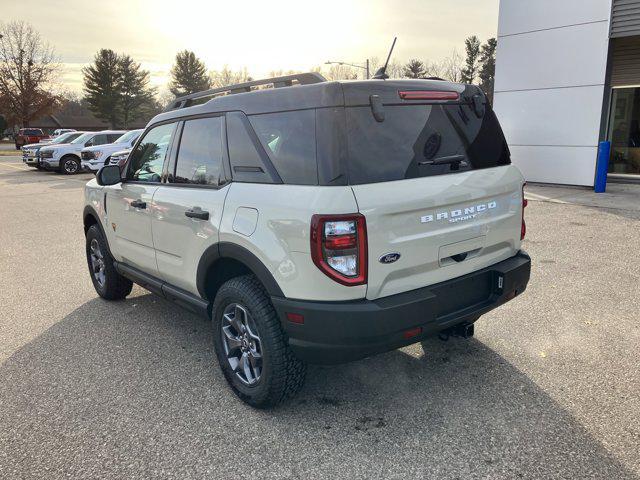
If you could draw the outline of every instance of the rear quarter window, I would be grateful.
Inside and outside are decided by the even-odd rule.
[[[250,116],[249,120],[268,156],[285,184],[318,185],[318,176],[316,156],[316,139],[315,135],[316,125],[315,110],[303,110],[255,115]]]

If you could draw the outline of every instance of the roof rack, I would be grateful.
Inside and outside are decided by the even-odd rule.
[[[314,72],[308,72],[252,81],[227,86],[208,90],[191,94],[177,98],[170,103],[164,111],[168,111],[193,106],[194,100],[209,97],[250,92],[256,87],[266,85],[271,85],[275,88],[286,87],[294,85],[305,85],[326,82],[326,80],[320,73]]]

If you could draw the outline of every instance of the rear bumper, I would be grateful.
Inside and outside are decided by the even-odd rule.
[[[522,293],[526,288],[530,275],[530,257],[522,250],[515,256],[484,269],[458,278],[427,287],[371,301],[365,300],[342,302],[320,302],[271,298],[283,326],[288,335],[291,348],[300,359],[314,364],[335,364],[355,360],[412,344],[447,328],[464,323],[473,323],[478,317]],[[304,324],[293,323],[287,320],[287,312],[304,316]]]

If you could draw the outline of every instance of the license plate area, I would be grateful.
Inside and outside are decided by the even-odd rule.
[[[452,281],[431,290],[437,298],[436,318],[443,317],[481,303],[487,301],[493,292],[493,282],[494,276],[492,271],[486,271],[461,279]]]

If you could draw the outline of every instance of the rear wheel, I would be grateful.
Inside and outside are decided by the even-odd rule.
[[[88,230],[86,236],[86,253],[88,266],[90,273],[92,282],[97,293],[103,298],[110,300],[118,300],[123,299],[131,292],[133,284],[130,280],[120,275],[115,269],[112,258],[108,250],[106,240],[101,231],[97,225],[92,225]]]
[[[276,313],[268,295],[259,281],[252,274],[230,279],[221,287],[216,296],[213,307],[213,323],[215,348],[219,363],[227,381],[238,397],[250,405],[259,408],[265,408],[275,406],[298,392],[303,387],[306,371],[306,365],[294,356],[290,349]]]
[[[80,161],[76,157],[72,156],[66,156],[60,159],[60,171],[65,174],[69,175],[78,173],[80,169]]]

